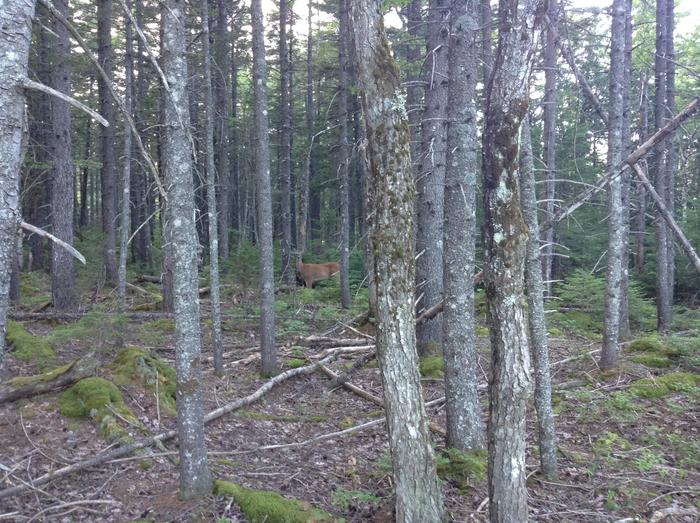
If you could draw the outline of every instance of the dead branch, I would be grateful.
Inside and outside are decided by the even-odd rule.
[[[105,127],[109,127],[109,122],[98,113],[79,101],[65,94],[39,82],[36,82],[25,77],[22,82],[23,87],[27,89],[31,89],[40,91],[51,96],[53,96],[81,110]]]
[[[0,499],[6,499],[78,471],[84,470],[130,454],[137,451],[177,437],[177,430],[171,430],[132,443],[55,470],[33,479],[31,486],[26,483],[0,490]],[[311,374],[316,371],[320,364],[326,364],[334,360],[337,354],[332,354],[318,362],[284,372],[268,381],[251,394],[212,411],[204,417],[204,422],[208,423],[217,419],[224,415],[246,406],[256,401],[265,394],[282,383],[294,377]]]
[[[86,259],[79,251],[69,244],[44,230],[37,227],[26,222],[22,221],[20,227],[24,229],[47,239],[58,245],[69,252],[73,256],[86,265]]]
[[[343,384],[350,379],[351,376],[370,361],[376,357],[376,351],[372,351],[365,354],[359,357],[352,366],[352,367],[342,374],[337,377],[337,379],[332,379],[328,386],[329,390]]]
[[[51,392],[61,390],[86,377],[94,375],[99,367],[99,362],[92,356],[87,356],[76,360],[70,364],[61,368],[55,369],[43,375],[15,378],[0,384],[0,404]]]
[[[350,346],[367,345],[367,338],[334,338],[326,336],[320,336],[312,335],[307,337],[299,339],[295,343],[302,346],[319,345],[328,344],[338,346]]]

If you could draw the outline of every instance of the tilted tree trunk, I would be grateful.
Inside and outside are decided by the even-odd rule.
[[[181,496],[185,498],[199,498],[211,492],[212,480],[208,466],[204,435],[204,423],[201,399],[201,346],[199,318],[197,256],[198,244],[194,220],[194,192],[192,172],[192,149],[187,133],[189,122],[187,80],[185,13],[185,0],[166,0],[161,11],[162,37],[162,68],[169,86],[165,98],[163,157],[168,201],[165,227],[169,232],[173,262],[173,286],[176,350],[177,396],[177,409],[179,440]]]
[[[544,289],[538,235],[532,234],[528,239],[526,250],[525,275],[527,290],[529,337],[531,348],[535,378],[535,404],[538,422],[538,435],[541,472],[546,479],[556,479],[557,472],[555,425],[551,397],[551,378],[544,304]],[[522,123],[519,165],[519,176],[521,205],[525,221],[530,232],[539,230],[535,175],[534,170],[529,118]]]
[[[282,189],[281,214],[282,240],[282,278],[286,285],[292,285],[294,281],[294,264],[292,259],[291,190],[291,141],[292,127],[290,101],[290,74],[291,66],[288,43],[287,26],[289,22],[289,16],[287,0],[280,0],[279,7],[279,32],[280,90],[279,100],[280,108],[280,152],[279,160],[280,178]]]
[[[215,167],[214,148],[214,110],[212,72],[209,38],[209,5],[207,0],[202,0],[202,35],[205,82],[205,150],[207,178],[206,182],[209,250],[210,266],[210,295],[212,322],[211,333],[211,340],[215,372],[219,375],[223,375],[223,353],[221,335],[220,284],[219,271],[219,244],[217,202],[217,191],[216,187],[217,171]],[[224,149],[219,153],[227,155],[228,151]]]
[[[349,251],[350,233],[349,212],[349,164],[350,160],[348,138],[348,117],[347,110],[348,104],[349,72],[348,53],[350,40],[349,36],[347,0],[339,0],[339,11],[338,58],[339,78],[338,97],[339,147],[338,163],[340,200],[340,278],[341,304],[343,308],[349,308],[351,304],[349,281]]]
[[[53,163],[51,174],[51,212],[52,234],[69,244],[73,244],[74,181],[72,157],[71,122],[70,104],[53,97],[50,101],[52,117],[51,152]],[[72,255],[53,242],[51,248],[51,286],[53,307],[60,311],[70,311],[76,307],[74,263]],[[51,46],[52,62],[51,82],[53,88],[70,96],[71,90],[70,40],[68,30],[60,22],[53,20],[51,29],[56,35]],[[69,19],[69,9],[68,0],[56,0],[54,5],[65,17]]]
[[[0,25],[3,29],[0,33],[0,83],[3,87],[0,91],[0,192],[3,196],[0,205],[0,368],[6,353],[6,324],[9,305],[9,295],[10,279],[16,254],[16,239],[21,220],[19,209],[20,201],[20,169],[23,158],[23,132],[25,124],[25,97],[20,85],[27,74],[28,58],[35,4],[31,1],[6,0],[0,7]]]
[[[608,242],[603,343],[600,362],[601,368],[606,371],[617,364],[619,350],[620,314],[622,283],[623,257],[625,252],[624,239],[624,215],[622,203],[622,179],[614,176],[608,184]],[[615,170],[623,158],[622,128],[623,120],[623,106],[622,85],[624,76],[625,8],[625,0],[614,0],[612,8],[611,48],[610,60],[608,119],[608,171]]]
[[[115,145],[115,115],[113,101],[106,83],[102,78],[98,76],[98,87],[100,103],[100,113],[109,123],[109,127],[101,127],[101,151],[102,159],[101,182],[101,194],[102,226],[105,237],[103,246],[106,281],[113,285],[117,283],[116,224],[116,162],[114,149]],[[113,78],[113,58],[111,34],[112,19],[112,0],[97,0],[98,39],[98,59],[110,80]]]
[[[255,155],[257,210],[257,230],[260,253],[261,329],[260,333],[261,365],[263,375],[274,375],[277,371],[277,352],[275,344],[275,321],[274,298],[272,198],[271,193],[268,124],[268,109],[266,79],[267,77],[265,55],[263,15],[260,0],[251,0],[251,9],[253,44],[254,105],[255,119]]]
[[[378,291],[378,322],[377,347],[382,377],[396,496],[396,522],[441,522],[443,517],[442,504],[421,390],[415,341],[415,321],[413,305],[414,263],[413,251],[414,199],[410,153],[410,135],[405,107],[405,94],[401,91],[399,71],[393,59],[384,33],[379,0],[351,0],[352,25],[359,69],[359,85],[363,94],[363,111],[366,123],[369,164],[368,185],[373,196],[368,214],[373,217],[370,235],[375,261],[374,270]]]
[[[448,100],[452,118],[449,123],[448,131],[444,210],[444,263],[443,280],[444,294],[443,345],[447,425],[446,445],[466,451],[484,447],[485,438],[477,390],[477,359],[474,326],[474,291],[476,215],[477,163],[478,140],[477,133],[476,89],[478,68],[477,53],[479,18],[478,5],[466,0],[452,0],[451,36],[449,42],[449,74],[451,79],[449,87]]]
[[[416,182],[417,191],[416,270],[416,297],[420,299],[417,304],[418,313],[442,300],[443,290],[443,253],[442,232],[447,134],[447,121],[448,49],[450,0],[430,0],[427,33],[427,38],[429,54],[425,63],[425,106],[421,128],[422,149],[421,154],[422,163]],[[432,345],[440,343],[442,336],[442,316],[438,315],[429,321],[422,323],[417,330],[418,351],[423,354]]]
[[[545,179],[544,207],[546,216],[553,216],[556,196],[556,127],[557,99],[556,95],[558,71],[557,66],[557,48],[556,41],[557,37],[558,13],[559,8],[557,0],[550,0],[547,5],[547,13],[549,20],[546,31],[544,31],[544,68],[545,80],[543,104],[543,144]],[[546,232],[543,239],[544,245],[542,260],[542,268],[546,295],[551,295],[551,285],[554,256],[555,227],[549,227]]]
[[[493,70],[488,88],[483,145],[485,222],[484,229],[486,251],[485,276],[492,357],[492,372],[490,386],[490,413],[488,430],[489,470],[488,476],[490,516],[492,522],[527,521],[527,494],[525,486],[525,459],[526,409],[532,386],[526,322],[523,307],[524,265],[528,232],[520,207],[518,171],[518,148],[521,123],[527,113],[533,45],[533,36],[538,0],[502,0],[499,5],[499,40]]]

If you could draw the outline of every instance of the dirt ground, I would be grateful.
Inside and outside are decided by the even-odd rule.
[[[545,481],[539,476],[534,412],[530,412],[528,456],[530,511],[532,521],[602,522],[615,521],[700,521],[700,394],[697,388],[649,400],[628,394],[631,382],[675,369],[659,371],[634,364],[625,364],[622,371],[602,377],[591,352],[600,347],[598,342],[580,339],[551,339],[560,475],[556,481]],[[352,434],[290,448],[262,450],[263,446],[300,442],[376,419],[382,414],[378,406],[343,388],[328,390],[329,379],[319,371],[309,375],[291,379],[247,407],[208,424],[206,434],[211,468],[216,478],[230,480],[254,489],[266,489],[307,502],[349,522],[391,521],[391,477],[387,438],[383,424]],[[153,448],[62,478],[0,502],[0,521],[247,521],[240,510],[230,499],[211,496],[199,503],[178,500],[177,442],[169,440],[162,449]],[[1,489],[26,483],[47,472],[110,449],[90,420],[63,417],[58,411],[58,393],[0,405],[0,459]],[[247,321],[224,331],[226,375],[216,378],[205,348],[203,386],[204,411],[208,412],[254,391],[266,381],[258,375],[258,362],[251,359],[255,345],[255,321]],[[476,477],[459,480],[443,474],[442,483],[445,504],[450,521],[487,521],[487,488],[484,480]],[[119,387],[129,408],[153,434],[176,427],[174,417],[158,413],[154,394],[139,386]],[[299,350],[299,335],[279,335],[283,368],[301,359],[309,362],[330,344],[312,344]],[[351,383],[381,398],[381,379],[376,365],[368,365],[352,376]],[[487,413],[486,376],[490,365],[486,338],[480,338],[480,388],[485,420]],[[85,354],[89,340],[68,340],[57,349],[60,360],[67,361]],[[8,355],[1,378],[37,373],[37,368]],[[440,378],[423,379],[423,390],[426,401],[441,397],[445,391]],[[153,353],[173,365],[172,333],[151,349]],[[143,346],[139,321],[129,321],[126,343]],[[100,358],[108,362],[116,355],[115,347],[101,339]],[[338,359],[330,366],[340,373],[357,358],[357,354]],[[26,322],[27,329],[38,335],[51,329],[47,322]],[[444,411],[440,407],[429,409],[431,419],[444,427]],[[357,339],[358,333],[341,327],[331,335]],[[435,448],[441,450],[444,442],[433,433]],[[111,378],[105,365],[100,375]]]

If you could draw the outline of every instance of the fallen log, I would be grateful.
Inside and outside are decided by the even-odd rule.
[[[39,375],[17,377],[0,384],[0,404],[51,392],[59,391],[86,377],[95,375],[100,363],[91,354],[63,366]]]

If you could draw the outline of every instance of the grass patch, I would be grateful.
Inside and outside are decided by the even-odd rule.
[[[326,522],[336,521],[334,517],[326,512],[316,508],[305,502],[295,499],[285,498],[276,492],[250,489],[241,486],[234,483],[217,480],[214,487],[214,493],[218,496],[233,498],[251,523],[293,523]]]
[[[331,504],[340,508],[346,511],[355,510],[362,505],[375,504],[381,501],[381,498],[368,491],[362,490],[347,490],[339,487],[334,493],[331,499]]]
[[[680,372],[666,374],[655,378],[647,378],[635,381],[630,388],[630,392],[635,395],[647,399],[655,399],[660,398],[674,392],[694,392],[700,384],[700,375]]]

